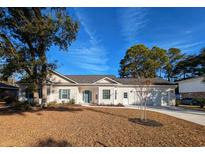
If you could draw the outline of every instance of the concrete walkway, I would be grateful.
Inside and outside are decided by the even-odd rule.
[[[195,123],[205,126],[205,112],[201,111],[197,111],[188,109],[184,109],[179,107],[171,106],[167,106],[169,107],[149,107],[147,108],[148,110],[157,112],[165,114],[178,118],[189,121]],[[129,105],[130,106],[125,106],[128,108],[139,109],[139,106]]]

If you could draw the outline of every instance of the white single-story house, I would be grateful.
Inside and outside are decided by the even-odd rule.
[[[170,105],[175,105],[175,91],[176,85],[160,78],[141,79],[131,78],[118,78],[113,75],[63,75],[52,70],[49,74],[47,81],[47,102],[52,102],[54,101],[60,103],[64,102],[64,103],[68,102],[73,98],[77,104],[86,104],[93,103],[106,105],[109,104],[116,105],[120,103],[124,105],[133,104],[139,104],[143,101],[147,101],[147,105],[163,106]],[[22,101],[27,99],[26,88],[26,84],[18,81],[19,89],[19,100]]]
[[[204,76],[200,76],[196,77],[183,80],[177,82],[178,84],[179,89],[179,93],[182,99],[183,98],[205,98],[205,74]]]

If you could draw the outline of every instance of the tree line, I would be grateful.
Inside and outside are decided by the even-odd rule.
[[[165,78],[169,81],[173,81],[178,80],[199,76],[205,74],[205,49],[202,49],[199,54],[195,55],[187,55],[183,53],[180,49],[176,48],[169,48],[168,50],[155,46],[150,49],[143,44],[138,44],[129,48],[126,52],[124,57],[120,62],[120,66],[119,73],[120,77],[131,78],[148,78],[161,77]]]

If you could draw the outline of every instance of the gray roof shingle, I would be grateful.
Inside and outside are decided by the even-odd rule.
[[[174,85],[175,83],[170,82],[161,78],[143,78],[139,79],[135,78],[116,78],[116,82],[117,81],[123,84],[130,85],[145,85],[149,84],[154,85]]]
[[[113,79],[117,78],[113,75],[64,75],[67,77],[77,82],[78,83],[93,83],[103,78],[107,77]]]
[[[175,83],[170,82],[161,78],[145,78],[141,79],[133,78],[117,78],[116,76],[112,75],[64,75],[67,77],[77,82],[78,83],[93,83],[103,78],[107,77],[112,79],[122,84],[129,85],[135,85],[144,84],[161,85],[174,85]]]

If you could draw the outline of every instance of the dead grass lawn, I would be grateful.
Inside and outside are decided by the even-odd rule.
[[[77,106],[75,107],[69,106],[67,107],[50,107],[45,110],[39,110],[27,112],[0,111],[0,146],[110,146],[184,146],[205,146],[205,127],[169,116],[153,112],[148,111],[149,123],[143,124],[136,118],[140,118],[140,111],[138,110],[117,108],[118,109],[89,107],[81,107]]]

